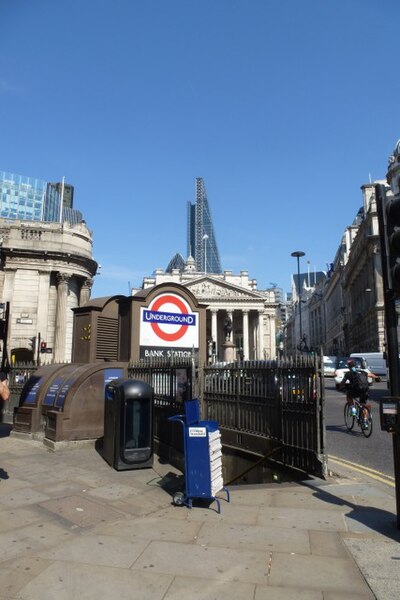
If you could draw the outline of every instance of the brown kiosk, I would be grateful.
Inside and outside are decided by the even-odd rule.
[[[74,318],[72,364],[48,365],[40,367],[26,384],[21,395],[20,403],[14,414],[14,431],[46,438],[55,442],[94,439],[101,437],[104,431],[104,408],[105,386],[114,379],[128,377],[128,363],[149,359],[188,359],[194,354],[202,364],[206,357],[206,306],[200,305],[189,289],[174,283],[168,283],[141,290],[133,296],[127,297],[121,295],[90,300],[85,306],[74,309]]]

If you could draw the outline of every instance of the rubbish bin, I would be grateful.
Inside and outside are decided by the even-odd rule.
[[[151,467],[153,463],[153,388],[144,381],[117,379],[105,386],[104,428],[103,449],[103,457],[109,464],[117,470],[137,469]]]

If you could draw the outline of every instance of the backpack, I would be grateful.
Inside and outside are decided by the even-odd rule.
[[[368,380],[368,376],[366,372],[357,370],[353,374],[352,390],[355,394],[360,395],[364,394],[368,391],[369,387]]]

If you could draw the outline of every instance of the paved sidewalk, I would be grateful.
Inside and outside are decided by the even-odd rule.
[[[181,475],[168,465],[156,462],[153,469],[117,472],[108,465],[93,447],[65,448],[52,453],[42,443],[10,436],[0,438],[0,599],[43,600],[98,600],[114,598],[121,600],[212,600],[353,600],[362,599],[397,600],[400,596],[400,536],[396,527],[394,489],[346,471],[326,482],[314,479],[299,483],[279,483],[231,488],[231,503],[221,500],[221,514],[216,513],[216,505],[189,508],[172,506],[171,495],[182,483]]]

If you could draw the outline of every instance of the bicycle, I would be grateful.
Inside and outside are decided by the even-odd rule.
[[[363,435],[368,438],[372,435],[373,425],[371,410],[371,406],[367,404],[361,404],[358,398],[353,398],[351,402],[346,402],[344,409],[344,417],[345,425],[348,431],[351,431],[354,427],[355,421],[359,426]]]

